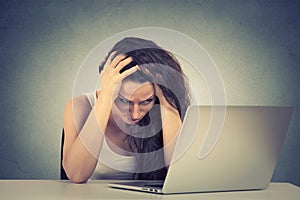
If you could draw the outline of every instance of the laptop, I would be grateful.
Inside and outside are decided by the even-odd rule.
[[[164,181],[118,181],[107,184],[114,188],[134,190],[164,194],[203,192],[254,190],[267,188],[270,182],[275,168],[294,112],[294,108],[289,106],[206,106],[192,105],[188,109],[184,118],[173,154],[171,163]]]

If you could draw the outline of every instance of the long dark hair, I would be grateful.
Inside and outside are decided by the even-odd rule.
[[[115,56],[120,54],[124,54],[133,59],[132,63],[126,66],[120,73],[130,68],[135,65],[139,66],[140,70],[125,78],[124,80],[130,80],[141,83],[148,82],[158,85],[162,91],[165,98],[173,107],[177,109],[182,121],[184,117],[187,109],[190,104],[190,96],[188,83],[179,63],[175,57],[169,52],[160,47],[152,41],[134,37],[127,37],[115,44],[104,60],[99,67],[99,72],[101,72],[108,57],[112,52],[116,52]],[[137,124],[143,129],[131,130],[134,131],[141,131],[137,134],[149,135],[149,137],[137,137],[130,134],[126,138],[130,147],[137,152],[138,167],[137,172],[133,175],[133,179],[164,179],[167,171],[164,163],[163,144],[163,137],[159,106],[153,106],[152,110],[148,112],[143,119]],[[154,112],[160,117],[150,117],[149,112]],[[155,105],[159,105],[159,101],[157,97],[155,100]]]

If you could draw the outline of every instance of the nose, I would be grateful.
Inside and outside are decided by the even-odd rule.
[[[133,104],[130,110],[131,119],[133,120],[137,120],[140,119],[141,115],[141,113],[140,106],[137,104]]]

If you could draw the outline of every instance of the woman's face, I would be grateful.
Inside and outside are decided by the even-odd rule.
[[[124,122],[127,124],[135,124],[139,122],[148,112],[154,104],[155,100],[155,92],[153,86],[150,82],[140,83],[128,80],[122,82],[119,94],[114,103],[112,111],[114,115],[114,119],[120,122]]]

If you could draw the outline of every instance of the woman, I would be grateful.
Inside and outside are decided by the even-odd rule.
[[[185,77],[179,64],[171,54],[151,41],[139,38],[125,38],[117,43],[112,49],[99,68],[101,85],[99,90],[90,94],[84,94],[69,101],[65,107],[64,116],[64,129],[65,133],[62,165],[69,179],[76,183],[82,183],[90,179],[164,179],[170,162],[179,129],[189,103],[189,91]]]

